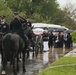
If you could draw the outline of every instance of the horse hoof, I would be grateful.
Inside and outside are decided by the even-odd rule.
[[[2,72],[2,75],[5,75],[6,73],[6,71],[4,69]]]
[[[19,72],[19,68],[17,68],[17,72]]]
[[[22,59],[20,57],[19,61],[22,62]]]
[[[17,75],[17,73],[14,73],[14,75]]]
[[[23,75],[26,71],[26,69],[23,69]]]

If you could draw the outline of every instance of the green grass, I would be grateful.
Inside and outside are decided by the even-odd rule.
[[[42,69],[42,73],[41,71],[38,75],[76,75],[76,62],[76,57],[63,57],[61,58],[57,61],[53,63],[48,67],[47,68],[43,70]],[[64,65],[66,66],[64,66],[51,68],[49,68],[49,67],[58,66],[60,65]],[[67,64],[75,64],[75,65],[71,65],[67,66],[66,65]]]
[[[61,65],[68,64],[76,64],[76,57],[63,57],[61,58],[57,61],[51,64],[51,66]]]

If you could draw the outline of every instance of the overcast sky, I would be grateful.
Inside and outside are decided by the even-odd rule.
[[[76,0],[57,0],[57,1],[60,5],[60,7],[63,7],[69,3],[74,4],[76,4]]]

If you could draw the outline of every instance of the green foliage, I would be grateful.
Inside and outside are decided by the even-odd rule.
[[[42,22],[43,19],[40,14],[36,13],[33,13],[32,18],[32,22]]]
[[[19,15],[23,17],[27,17],[25,10],[24,12],[20,12]]]
[[[48,23],[52,23],[61,25],[65,25],[65,27],[67,27],[71,29],[76,29],[76,25],[75,21],[71,18],[70,18],[69,14],[70,15],[67,11],[69,10],[67,9],[62,10],[58,8],[58,4],[57,4],[56,0],[5,0],[5,2],[2,1],[4,0],[0,0],[0,15],[5,15],[6,17],[7,22],[10,22],[12,20],[13,16],[13,12],[18,11],[20,16],[27,17],[28,16],[31,22],[39,22]]]
[[[19,11],[20,6],[21,8],[21,2],[22,4],[21,0],[6,0],[7,3],[10,8],[11,10],[12,8],[13,13],[15,11]]]
[[[15,0],[9,1],[11,0],[6,0],[6,1],[8,5],[12,10],[13,12],[16,11],[20,12],[20,13],[25,11],[26,12],[25,16],[26,15],[33,18],[32,21],[33,22],[42,22],[51,23],[52,22],[53,24],[54,20],[54,15],[57,13],[58,9],[58,3],[57,5],[56,0]],[[51,18],[50,19],[50,17],[51,17]],[[40,21],[40,19],[41,19],[41,20]]]
[[[7,3],[5,3],[1,0],[0,1],[0,16],[1,16],[5,15],[6,17],[6,21],[9,22],[10,22],[13,17],[11,16],[13,16],[13,12],[12,11],[7,5]]]
[[[36,75],[75,75],[76,73],[76,59],[75,61],[76,57],[63,57],[61,58],[55,62],[50,65],[48,66],[50,67],[48,67],[42,71],[38,74]],[[54,68],[49,68],[52,67]],[[67,65],[68,64],[70,65]],[[74,64],[75,64],[75,65],[74,66]]]
[[[72,39],[75,44],[76,42],[76,29],[72,34]]]
[[[76,29],[76,25],[75,21],[71,18],[67,12],[69,10],[59,10],[55,15],[54,19],[55,17],[54,22],[54,24],[56,24],[64,26],[70,29]]]
[[[0,15],[5,15],[6,16],[6,20],[8,23],[12,20],[13,16],[13,12],[8,8],[7,9],[0,11]]]

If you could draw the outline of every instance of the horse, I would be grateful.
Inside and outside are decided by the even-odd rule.
[[[2,33],[0,33],[0,54],[2,51]]]
[[[29,26],[25,25],[24,25],[23,29],[24,27],[23,31],[24,29],[24,34],[28,37],[29,41],[28,41],[30,46],[30,44],[31,44],[33,48],[33,57],[36,56],[37,58],[38,55],[39,49],[41,54],[42,54],[43,48],[43,44],[42,46],[43,40],[42,39],[42,35],[38,36],[36,36],[33,32],[33,31]],[[27,53],[28,55],[29,58],[29,49]],[[35,54],[34,55],[34,53],[35,53]]]
[[[41,55],[43,51],[43,42],[42,35],[39,35],[35,37],[36,45],[36,51],[35,52],[37,58],[39,52],[39,50]]]
[[[23,30],[24,30],[24,34],[28,37],[28,41],[29,45],[33,47],[33,56],[34,58],[34,53],[35,47],[34,49],[35,45],[35,39],[34,41],[35,37],[35,33],[34,35],[33,30],[29,27],[30,26],[24,25]],[[28,50],[27,53],[27,59],[29,56],[29,51],[31,50]]]
[[[19,53],[22,52],[23,56],[23,67],[22,65],[23,69],[23,73],[27,72],[26,71],[25,66],[25,54],[26,50],[25,49],[25,45],[24,41],[18,34],[12,33],[7,33],[7,34],[3,36],[2,44],[3,54],[3,60],[2,67],[3,65],[2,70],[2,75],[4,73],[5,75],[6,71],[6,66],[8,61],[10,61],[11,64],[12,62],[14,75],[17,75],[17,71],[19,71],[19,62],[18,64],[19,58]],[[17,59],[17,63],[15,62]],[[17,69],[16,71],[16,67],[17,65]]]
[[[1,32],[0,33],[0,48],[1,60],[1,64],[3,60],[2,53],[3,55],[2,48],[2,39],[5,34]]]

